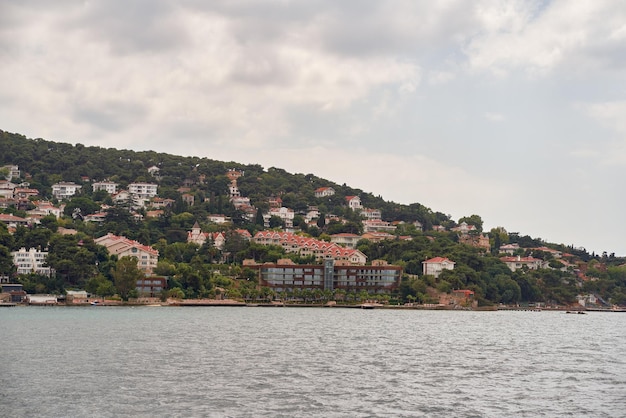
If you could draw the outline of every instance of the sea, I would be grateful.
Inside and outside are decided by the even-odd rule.
[[[17,307],[0,309],[0,417],[474,417],[626,417],[626,313],[590,312],[584,315],[561,312],[501,311],[494,312],[270,307]]]

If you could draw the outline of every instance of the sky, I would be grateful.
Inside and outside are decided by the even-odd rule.
[[[376,1],[202,0],[54,0],[0,0],[0,129],[46,140],[141,151],[147,150],[281,168],[293,173],[310,173],[402,204],[419,203],[457,219],[480,214],[486,230],[496,227],[553,242],[626,257],[625,191],[622,187],[626,172],[626,2],[607,0],[510,1],[506,0]]]

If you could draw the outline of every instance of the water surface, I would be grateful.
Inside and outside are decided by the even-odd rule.
[[[18,307],[0,310],[0,334],[2,353],[0,372],[0,416],[101,417],[133,416],[286,417],[434,417],[571,416],[626,417],[626,313],[590,313],[586,315],[568,315],[562,312],[485,312],[368,310],[327,308],[145,307],[88,307],[82,308]]]

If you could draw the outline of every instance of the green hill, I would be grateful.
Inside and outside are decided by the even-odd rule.
[[[504,228],[482,231],[482,218],[475,214],[457,220],[417,203],[406,205],[386,201],[365,191],[334,183],[311,174],[293,174],[279,168],[219,161],[206,158],[178,156],[150,151],[141,152],[66,144],[0,131],[0,166],[17,165],[21,176],[13,181],[39,191],[39,195],[17,205],[0,209],[6,214],[25,215],[36,200],[47,199],[56,204],[64,203],[64,216],[58,220],[47,217],[35,228],[20,227],[11,232],[0,225],[0,273],[11,274],[10,252],[23,247],[48,248],[56,275],[49,279],[31,275],[19,278],[30,291],[59,291],[71,287],[114,292],[113,260],[91,243],[94,238],[110,233],[122,235],[158,249],[160,254],[159,273],[172,277],[170,285],[188,297],[213,296],[216,290],[231,287],[235,295],[247,292],[246,288],[237,282],[236,277],[251,277],[251,273],[241,266],[242,259],[253,258],[260,262],[291,258],[296,262],[308,261],[274,248],[241,241],[233,231],[244,228],[253,235],[267,226],[261,217],[279,197],[281,206],[294,211],[294,230],[323,240],[336,233],[363,233],[363,217],[346,206],[346,196],[359,196],[364,207],[380,210],[382,220],[394,225],[391,240],[361,239],[357,248],[371,260],[378,259],[402,266],[405,275],[399,293],[391,296],[401,301],[431,301],[433,288],[443,293],[464,288],[473,290],[482,304],[527,302],[572,303],[578,294],[594,293],[618,305],[626,302],[626,271],[623,260],[607,254],[599,255],[519,234],[508,234]],[[149,217],[150,205],[134,209],[129,205],[115,205],[112,196],[92,189],[91,184],[106,180],[116,183],[121,191],[134,182],[158,183],[158,197],[172,201],[158,216]],[[502,260],[500,247],[505,244],[518,244],[514,256],[534,257],[543,261],[541,269],[511,271]],[[219,250],[210,246],[199,248],[187,242],[187,233],[197,221],[205,232],[219,232],[226,236],[225,248]],[[422,262],[433,257],[446,257],[456,262],[456,268],[436,278],[422,274]],[[253,212],[231,204],[228,170],[243,172],[237,180],[238,192],[249,200]],[[60,182],[73,182],[82,187],[80,193],[62,203],[53,198],[52,186]],[[83,271],[72,249],[82,253],[96,268]],[[315,207],[324,221],[313,224],[304,221],[311,207]],[[83,218],[102,210],[105,204],[104,222],[84,222]],[[336,194],[321,198],[315,196],[315,189],[332,186]],[[210,214],[220,214],[230,219],[230,223],[218,224],[207,221]],[[79,231],[72,239],[57,233],[59,226]],[[471,228],[468,234],[453,230],[463,222]],[[281,219],[270,217],[269,224],[273,227],[285,226]],[[475,245],[482,235],[483,247]],[[158,167],[158,172],[151,175],[151,167]]]

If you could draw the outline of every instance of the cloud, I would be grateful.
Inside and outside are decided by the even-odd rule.
[[[504,120],[505,119],[503,115],[498,113],[490,112],[486,112],[484,115],[485,118],[490,121],[495,122],[500,122]]]
[[[487,222],[534,233],[571,233],[571,226],[584,219],[615,217],[626,202],[611,200],[619,181],[626,160],[624,66],[626,59],[626,6],[614,1],[454,0],[434,2],[313,0],[309,2],[270,1],[132,0],[128,2],[26,0],[2,4],[0,19],[0,128],[33,137],[138,150],[145,149],[276,166],[292,171],[307,171],[405,203],[418,202],[458,217],[478,212]],[[622,241],[596,224],[584,239],[609,242],[626,254]]]
[[[475,70],[485,70],[501,76],[520,69],[532,77],[544,76],[559,67],[568,68],[572,74],[583,73],[593,68],[608,68],[616,61],[623,62],[626,55],[624,22],[626,18],[626,6],[610,1],[581,1],[573,3],[568,1],[556,0],[545,5],[541,2],[505,2],[503,8],[495,1],[492,7],[486,7],[479,12],[484,24],[484,30],[469,43],[466,50],[471,68]]]

